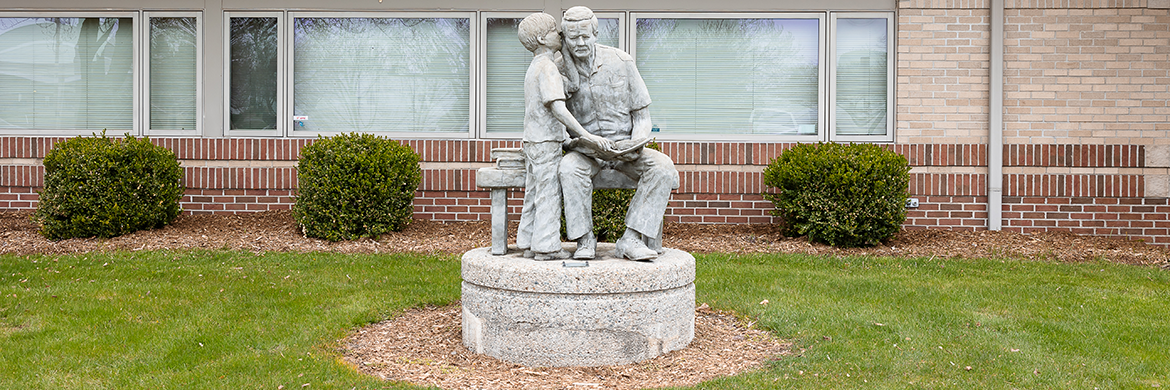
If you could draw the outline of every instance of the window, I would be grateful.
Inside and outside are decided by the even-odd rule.
[[[833,139],[845,141],[893,141],[893,122],[892,85],[893,75],[889,55],[892,50],[892,15],[885,13],[834,13],[831,20],[835,37],[832,47],[834,55],[830,72],[833,99],[830,108],[830,120],[835,130]]]
[[[312,134],[328,132],[383,132],[409,136],[433,136],[438,133],[467,137],[470,130],[472,53],[471,18],[445,14],[374,17],[345,15],[310,15],[292,14],[291,80],[293,125],[290,134]]]
[[[35,130],[42,134],[85,134],[106,129],[115,134],[136,130],[135,111],[136,13],[83,14],[55,13],[50,17],[0,16],[0,129]]]
[[[226,70],[227,112],[225,116],[227,133],[231,135],[282,135],[281,117],[283,88],[279,81],[282,75],[279,58],[282,52],[280,43],[283,37],[280,30],[282,15],[278,13],[229,13],[227,19]]]
[[[394,137],[519,139],[523,128],[523,77],[533,56],[517,41],[517,24],[531,12],[474,11],[316,12],[277,10],[222,13],[222,68],[204,69],[202,12],[149,10],[97,12],[0,11],[0,134],[75,135],[107,130],[112,134],[203,135],[205,113],[224,114],[208,132],[235,137],[328,135],[340,132],[371,132]],[[848,11],[856,2],[830,2],[843,11],[771,12],[595,12],[599,20],[598,43],[621,48],[633,56],[651,94],[654,136],[664,140],[685,140],[893,142],[894,136],[894,12]],[[203,82],[221,83],[224,90],[206,99]],[[893,9],[889,0],[877,8]]]
[[[481,83],[483,90],[480,120],[484,125],[483,137],[496,138],[518,138],[522,137],[524,106],[523,84],[526,71],[533,58],[533,54],[523,47],[518,40],[518,26],[521,20],[532,12],[518,13],[485,13],[482,20],[484,43],[483,79]],[[598,19],[598,43],[619,48],[623,47],[621,29],[624,14],[596,12]]]
[[[789,14],[713,15],[683,14],[639,15],[635,19],[635,59],[653,100],[650,111],[655,130],[664,138],[768,139],[822,140],[823,112],[821,101],[824,89],[821,75],[824,49],[824,14]]]
[[[190,134],[198,132],[201,115],[200,108],[201,61],[199,40],[201,26],[197,14],[183,13],[146,13],[149,24],[147,31],[147,60],[143,63],[147,67],[145,83],[146,100],[149,104],[149,109],[145,111],[148,134]]]

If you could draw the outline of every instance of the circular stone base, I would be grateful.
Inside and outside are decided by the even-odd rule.
[[[512,250],[501,256],[490,255],[490,248],[479,248],[465,253],[462,260],[462,336],[464,345],[473,351],[518,364],[535,367],[617,365],[649,359],[687,346],[694,336],[694,258],[686,252],[670,249],[653,261],[631,261],[612,258],[613,244],[598,244],[598,259],[587,261],[568,260],[538,261],[522,257],[520,251]],[[565,244],[566,251],[573,252],[575,244]]]

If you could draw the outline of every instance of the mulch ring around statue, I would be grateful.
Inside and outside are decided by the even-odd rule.
[[[457,303],[447,306],[409,309],[391,319],[362,328],[342,341],[343,359],[363,373],[388,380],[451,389],[587,389],[591,388],[632,389],[693,385],[700,382],[762,368],[768,362],[791,354],[792,344],[754,327],[752,322],[745,322],[733,313],[715,310],[702,303],[696,310],[694,340],[687,347],[646,361],[618,366],[541,368],[521,366],[469,351],[461,342],[461,306]]]

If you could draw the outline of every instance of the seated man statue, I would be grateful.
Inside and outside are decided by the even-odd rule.
[[[669,157],[657,151],[643,147],[649,139],[652,125],[648,107],[651,102],[645,83],[639,73],[631,56],[621,50],[596,43],[598,20],[588,7],[578,6],[566,10],[561,25],[563,36],[568,85],[566,90],[573,94],[567,100],[568,109],[588,133],[613,141],[609,143],[590,142],[583,138],[574,138],[566,142],[567,152],[561,162],[559,169],[568,238],[578,243],[574,259],[590,259],[595,257],[597,240],[592,231],[592,180],[604,167],[618,170],[638,182],[625,222],[627,229],[616,243],[617,255],[633,260],[650,260],[660,254],[646,245],[646,239],[660,237],[664,215],[672,189],[678,186],[678,173]]]

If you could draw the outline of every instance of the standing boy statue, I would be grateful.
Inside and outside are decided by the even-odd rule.
[[[524,82],[525,112],[522,150],[526,160],[526,188],[516,245],[538,260],[566,259],[571,255],[562,249],[560,238],[561,201],[562,195],[558,174],[562,153],[562,144],[571,136],[579,143],[604,150],[614,149],[613,141],[588,133],[570,113],[566,106],[565,82],[558,67],[556,55],[562,47],[559,28],[554,17],[545,13],[534,13],[523,19],[518,28],[518,37],[524,47],[533,53],[534,57],[526,73]]]

